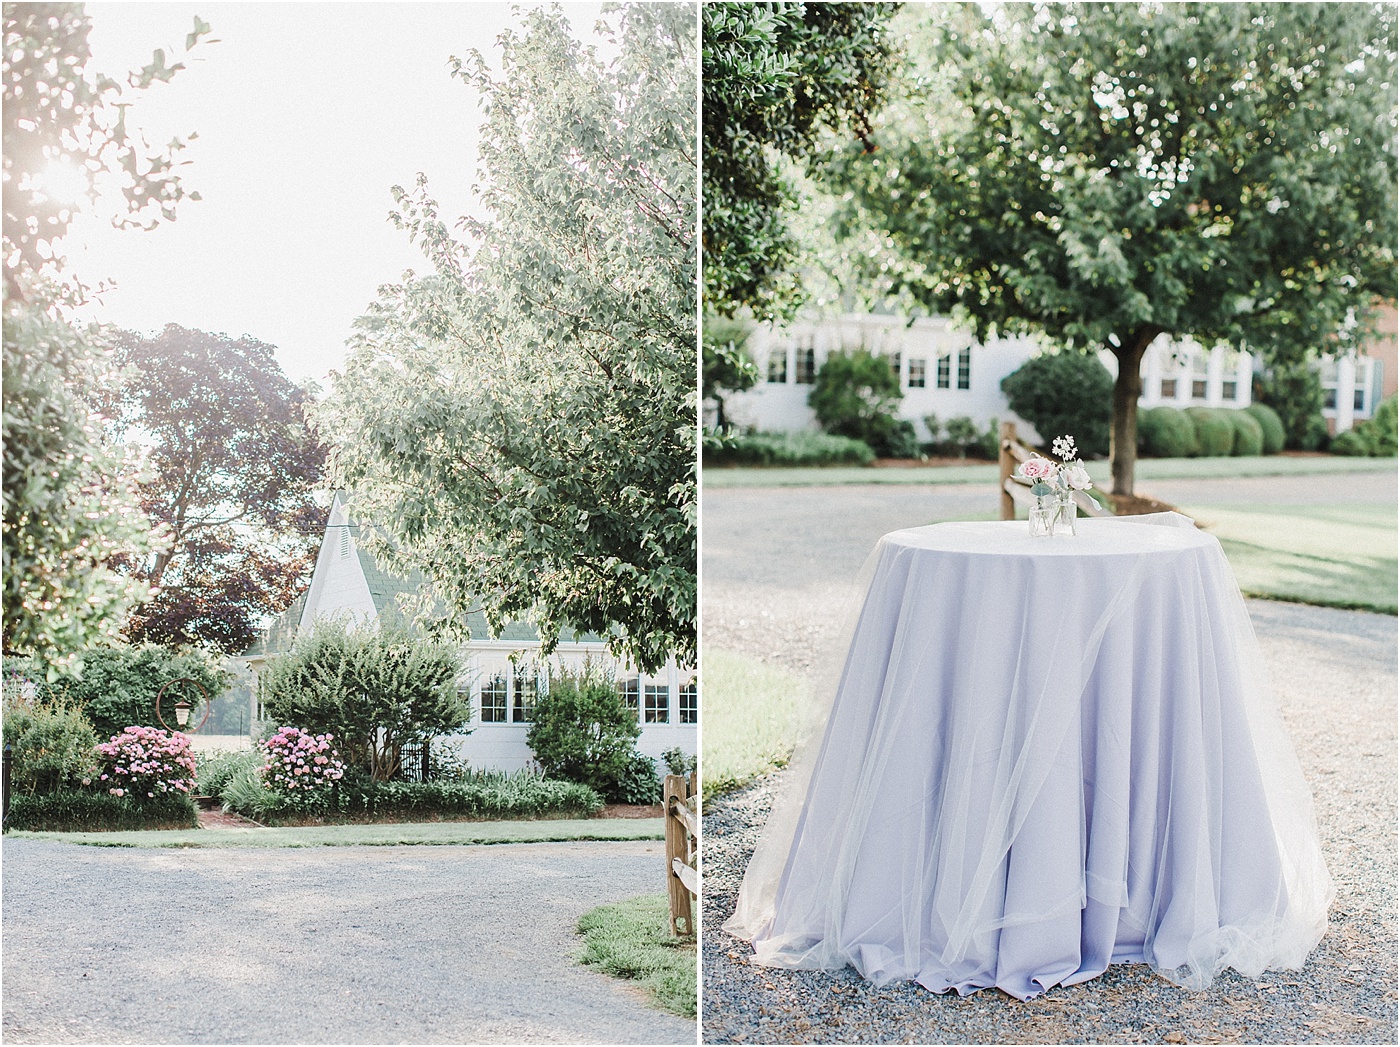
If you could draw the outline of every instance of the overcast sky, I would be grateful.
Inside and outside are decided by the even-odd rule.
[[[62,248],[74,273],[90,284],[109,277],[117,283],[90,312],[95,318],[151,333],[170,323],[236,336],[247,334],[277,347],[279,361],[291,378],[320,380],[341,362],[351,323],[374,298],[376,288],[410,268],[428,268],[419,251],[387,221],[392,184],[407,186],[423,171],[446,219],[475,209],[470,187],[477,179],[477,127],[482,116],[475,90],[449,76],[448,59],[474,48],[497,58],[496,37],[515,21],[509,4],[253,3],[89,3],[93,68],[116,77],[150,62],[156,46],[188,66],[168,84],[154,86],[129,112],[128,123],[147,130],[153,143],[195,130],[199,136],[186,152],[185,185],[204,199],[180,204],[177,220],[149,232],[113,230],[95,207],[76,221]],[[563,3],[577,36],[591,39],[599,3]],[[212,25],[213,44],[202,43],[186,56],[183,43],[196,14]]]

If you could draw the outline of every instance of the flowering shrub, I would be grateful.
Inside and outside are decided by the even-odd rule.
[[[332,745],[332,734],[315,735],[295,727],[283,727],[258,745],[266,758],[262,768],[263,779],[269,788],[294,796],[314,797],[326,792],[334,781],[339,780],[344,775],[344,763]]]
[[[196,777],[196,763],[187,735],[141,726],[130,726],[97,747],[97,753],[106,766],[98,781],[107,783],[107,790],[110,795],[152,798],[173,792],[190,793],[194,786]]]

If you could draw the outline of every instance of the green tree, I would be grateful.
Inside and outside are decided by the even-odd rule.
[[[696,652],[696,390],[694,9],[684,5],[638,3],[614,15],[620,54],[609,67],[573,38],[557,8],[525,14],[525,30],[502,35],[504,76],[497,80],[481,54],[452,64],[456,76],[480,93],[488,112],[480,144],[488,221],[462,220],[467,243],[452,238],[421,178],[415,192],[396,191],[398,221],[424,249],[435,270],[386,289],[360,322],[346,370],[315,414],[336,483],[354,491],[356,512],[383,530],[376,552],[396,571],[421,570],[444,612],[434,626],[463,634],[468,613],[481,605],[493,632],[512,619],[534,618],[548,654],[564,628],[606,634],[614,651],[651,671],[672,655],[689,662]]]
[[[863,441],[878,454],[892,454],[892,435],[900,424],[895,417],[901,398],[899,381],[888,360],[874,355],[863,349],[830,353],[817,374],[808,399],[818,422],[826,432]]]
[[[1063,435],[1073,435],[1082,455],[1100,455],[1109,450],[1114,378],[1095,355],[1066,352],[1036,355],[1000,382],[1010,409],[1033,425],[1045,443]]]
[[[702,397],[717,404],[716,429],[721,433],[727,432],[728,426],[724,399],[730,392],[742,392],[752,388],[759,382],[760,376],[744,345],[753,327],[749,322],[713,316],[707,318],[703,324]]]
[[[161,524],[169,545],[127,568],[158,593],[130,616],[125,629],[128,639],[174,645],[204,644],[228,654],[243,652],[256,638],[261,620],[286,608],[304,586],[311,571],[323,529],[324,511],[311,496],[321,477],[325,453],[310,432],[303,410],[309,396],[284,375],[270,346],[248,336],[235,339],[170,324],[153,339],[122,331],[116,338],[115,358],[127,374],[110,405],[114,431],[139,443],[147,453],[149,475],[140,488],[141,507],[149,519]]]
[[[845,222],[882,231],[902,289],[926,306],[965,319],[982,339],[995,332],[1040,332],[1056,344],[1090,352],[1107,347],[1118,359],[1112,430],[1114,492],[1132,494],[1141,360],[1148,345],[1162,333],[1259,349],[1271,361],[1290,361],[1337,339],[1351,316],[1365,316],[1375,295],[1394,296],[1396,283],[1395,9],[1385,4],[1119,4],[960,5],[922,9],[916,60],[905,76],[906,92],[871,136],[879,150],[847,153],[830,171],[833,187],[854,195]]]
[[[721,3],[702,5],[704,265],[706,307],[727,316],[746,306],[759,321],[790,316],[803,298],[795,266],[801,251],[789,223],[797,199],[784,162],[808,163],[821,155],[823,131],[845,134],[868,146],[869,116],[876,109],[893,61],[886,22],[899,5],[894,3]]]
[[[54,675],[81,665],[79,651],[91,642],[115,635],[126,612],[148,594],[150,588],[109,569],[114,555],[145,555],[155,548],[136,503],[134,470],[104,441],[103,420],[89,405],[116,380],[103,338],[95,329],[71,323],[67,311],[84,300],[85,287],[65,271],[61,240],[81,201],[62,191],[65,183],[101,175],[115,180],[125,198],[115,223],[145,227],[173,218],[175,204],[187,196],[178,177],[180,138],[163,149],[150,150],[125,120],[132,99],[154,83],[167,81],[182,67],[157,50],[151,63],[119,83],[88,70],[90,21],[82,4],[6,3],[4,9],[3,197],[4,288],[3,387],[3,642],[6,653],[35,653]],[[209,31],[197,18],[185,50]]]
[[[351,630],[336,622],[321,622],[287,654],[271,660],[259,675],[259,696],[268,719],[280,726],[293,726],[316,733],[333,733],[342,756],[376,780],[387,780],[399,771],[402,747],[460,731],[470,721],[471,705],[458,691],[459,658],[454,646],[415,638],[392,626]]]
[[[548,692],[538,698],[526,741],[547,776],[584,783],[606,797],[616,794],[619,779],[626,775],[633,762],[634,747],[641,730],[636,711],[629,708],[618,691],[615,682],[594,668],[576,674],[562,673],[550,677]]]

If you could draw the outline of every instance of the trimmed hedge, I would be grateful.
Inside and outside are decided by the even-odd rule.
[[[1234,427],[1234,441],[1231,453],[1235,456],[1259,456],[1262,452],[1264,438],[1261,424],[1245,410],[1224,410]]]
[[[861,440],[819,432],[801,431],[797,432],[761,433],[730,436],[714,443],[708,442],[704,449],[704,463],[708,465],[813,466],[850,464],[867,466],[875,459],[874,451]]]
[[[1148,456],[1174,458],[1194,456],[1197,452],[1195,428],[1190,418],[1179,409],[1168,406],[1160,406],[1140,412],[1138,419],[1138,436],[1140,449]]]
[[[597,791],[578,783],[549,779],[525,771],[509,774],[482,771],[460,781],[426,782],[343,780],[333,786],[325,812],[309,814],[302,805],[279,793],[264,789],[255,801],[245,790],[228,790],[224,795],[225,807],[267,825],[341,822],[521,819],[587,817],[601,809],[603,802]]]
[[[1371,455],[1371,450],[1363,436],[1354,429],[1342,432],[1333,438],[1329,446],[1330,453],[1341,456],[1356,457],[1365,457]]]
[[[1256,402],[1243,409],[1259,423],[1262,433],[1262,454],[1267,455],[1276,454],[1283,450],[1286,440],[1285,428],[1278,414],[1268,405]]]
[[[1218,408],[1191,407],[1185,412],[1192,422],[1196,434],[1197,454],[1202,457],[1221,457],[1231,455],[1235,440],[1235,428],[1227,412]]]
[[[4,828],[14,830],[77,832],[196,828],[198,824],[197,810],[191,798],[183,793],[166,794],[152,798],[117,797],[106,793],[66,790],[42,796],[13,796]]]

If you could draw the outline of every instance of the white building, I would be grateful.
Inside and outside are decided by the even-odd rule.
[[[725,396],[726,413],[732,425],[766,431],[792,431],[818,428],[807,398],[816,374],[831,352],[861,349],[887,357],[899,375],[902,400],[898,415],[914,424],[919,440],[931,439],[922,419],[932,413],[942,422],[965,415],[984,429],[991,418],[1016,421],[1023,434],[1034,442],[1040,438],[1031,425],[1011,412],[999,383],[1039,350],[1039,343],[1031,337],[998,338],[979,345],[968,332],[955,329],[946,317],[907,319],[892,315],[850,314],[795,322],[784,328],[761,324],[746,343],[763,379],[753,390]],[[1141,407],[1176,406],[1246,407],[1251,403],[1253,374],[1262,364],[1254,355],[1220,346],[1207,350],[1189,338],[1174,342],[1162,335],[1149,348],[1143,359]],[[1322,375],[1327,404],[1323,415],[1334,420],[1336,433],[1350,428],[1354,421],[1370,417],[1382,394],[1382,361],[1360,357],[1324,361]],[[1099,356],[1111,373],[1117,374],[1117,360],[1105,351]]]
[[[561,668],[580,669],[588,662],[614,674],[621,692],[638,715],[642,730],[637,745],[642,754],[658,759],[665,750],[679,748],[691,756],[697,752],[698,696],[694,672],[680,669],[671,659],[658,675],[643,674],[611,657],[602,638],[587,633],[561,641],[552,657],[541,658],[538,633],[526,623],[510,623],[498,639],[489,639],[484,613],[477,612],[468,618],[473,638],[463,645],[464,669],[458,685],[471,704],[470,734],[434,739],[435,752],[451,746],[473,767],[514,771],[531,765],[533,756],[525,741],[536,695],[547,688],[550,675]],[[256,673],[270,658],[290,650],[296,639],[309,634],[316,622],[328,619],[360,624],[395,613],[398,594],[418,591],[422,579],[396,577],[385,572],[358,543],[359,526],[350,519],[344,497],[335,495],[309,589],[270,626],[264,638],[244,656]]]

